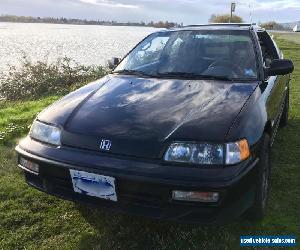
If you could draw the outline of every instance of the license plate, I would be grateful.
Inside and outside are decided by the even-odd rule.
[[[96,174],[85,172],[84,171],[70,170],[70,173],[73,185],[74,192],[90,196],[97,197],[103,199],[114,201],[117,201],[117,196],[115,186],[115,178]]]

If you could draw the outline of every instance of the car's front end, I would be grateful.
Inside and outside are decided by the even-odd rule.
[[[54,147],[27,137],[22,141],[16,149],[18,153],[18,164],[24,171],[27,183],[36,188],[47,193],[58,196],[62,198],[99,206],[136,215],[140,215],[152,218],[173,220],[192,223],[222,223],[236,218],[248,209],[253,204],[255,186],[257,158],[249,157],[246,161],[230,166],[194,166],[176,165],[160,160],[138,159],[134,157],[114,156],[104,153],[72,148],[67,146]],[[76,170],[114,178],[115,182],[116,200],[102,199],[74,191],[70,170]],[[252,152],[258,149],[252,148]]]
[[[249,30],[189,30],[177,32],[159,32],[147,38],[124,59],[113,73],[70,94],[54,104],[38,115],[28,136],[20,142],[16,149],[18,153],[18,166],[24,170],[26,181],[39,190],[67,199],[101,206],[114,210],[160,219],[174,220],[195,223],[214,223],[227,221],[237,217],[246,211],[254,203],[261,139],[265,122],[265,110],[259,105],[261,94],[253,38]],[[225,58],[236,57],[238,66]],[[199,64],[194,63],[201,59]]]

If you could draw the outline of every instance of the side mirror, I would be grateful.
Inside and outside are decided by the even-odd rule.
[[[121,61],[120,58],[116,58],[114,57],[112,58],[107,61],[107,65],[109,69],[114,69],[119,63]]]
[[[267,74],[268,76],[285,75],[292,73],[294,70],[294,66],[292,61],[291,60],[281,59],[276,59],[272,61],[269,68],[267,70]]]

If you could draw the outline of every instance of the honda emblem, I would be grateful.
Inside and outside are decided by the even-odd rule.
[[[100,145],[100,149],[102,150],[109,151],[111,147],[112,144],[110,140],[102,139]]]

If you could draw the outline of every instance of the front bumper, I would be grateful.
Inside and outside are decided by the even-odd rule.
[[[215,169],[201,168],[201,169],[178,166],[170,166],[160,162],[121,157],[117,158],[100,153],[66,147],[56,148],[34,141],[27,137],[15,148],[19,155],[40,165],[40,170],[38,175],[25,170],[25,177],[28,184],[44,192],[66,199],[103,207],[113,210],[158,219],[164,219],[192,223],[222,223],[233,220],[247,210],[253,203],[254,197],[257,159],[251,159],[237,166]],[[113,202],[83,195],[74,192],[70,175],[69,169],[74,169],[112,177],[116,177],[116,187],[118,202]],[[221,199],[216,203],[179,202],[171,199],[172,190],[220,192]]]

